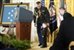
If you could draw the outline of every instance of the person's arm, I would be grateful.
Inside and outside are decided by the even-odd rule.
[[[36,22],[36,17],[37,16],[33,15],[34,21],[35,24]]]
[[[46,7],[42,7],[42,13],[44,21],[45,22],[41,25],[46,25],[46,27],[49,27],[50,19],[50,15],[48,9]]]
[[[64,46],[65,46],[64,43],[65,39],[64,35],[63,31],[64,33],[64,24],[62,22],[61,24],[58,35],[57,34],[56,40],[55,38],[52,48],[51,46],[49,50],[64,50],[65,49]]]
[[[33,16],[34,20],[34,23],[36,23],[36,17],[37,15],[36,8],[34,8],[34,12]]]

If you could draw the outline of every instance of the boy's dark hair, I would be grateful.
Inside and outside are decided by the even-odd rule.
[[[63,7],[58,8],[60,9],[67,10]]]
[[[37,0],[36,4],[40,4],[42,2],[38,1]]]
[[[67,12],[66,8],[62,7],[58,8],[61,9],[65,10],[65,12]]]

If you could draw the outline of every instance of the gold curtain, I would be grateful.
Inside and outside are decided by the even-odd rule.
[[[67,12],[71,13],[74,17],[74,0],[64,0],[66,4],[66,8]],[[58,14],[60,5],[60,0],[54,0],[54,2],[57,14]],[[50,0],[45,0],[45,5],[49,10],[49,6]]]
[[[56,9],[57,16],[58,15],[60,4],[59,5],[60,1],[61,0],[54,0],[54,4]]]
[[[74,0],[66,0],[66,4],[67,12],[71,13],[74,17]]]
[[[59,4],[60,6],[59,1],[60,0],[54,0],[55,8],[56,8],[56,12],[58,15],[59,9]],[[50,0],[45,0],[45,6],[49,9]]]
[[[45,0],[45,6],[49,9],[50,0]]]

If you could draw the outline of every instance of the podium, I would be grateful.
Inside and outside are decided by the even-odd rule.
[[[31,23],[33,19],[33,13],[31,11],[24,9],[26,8],[20,7],[19,6],[19,10],[17,18],[18,18],[16,22],[16,39],[21,40],[30,40],[31,32]]]

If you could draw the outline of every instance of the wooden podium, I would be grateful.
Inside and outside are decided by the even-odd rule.
[[[19,9],[18,20],[16,22],[16,39],[21,40],[30,40],[31,34],[31,24],[33,17],[33,13],[31,11],[24,9],[26,8],[20,7]]]
[[[31,23],[19,22],[17,22],[16,25],[16,31],[17,35],[16,33],[16,38],[22,40],[30,40],[31,32]]]

